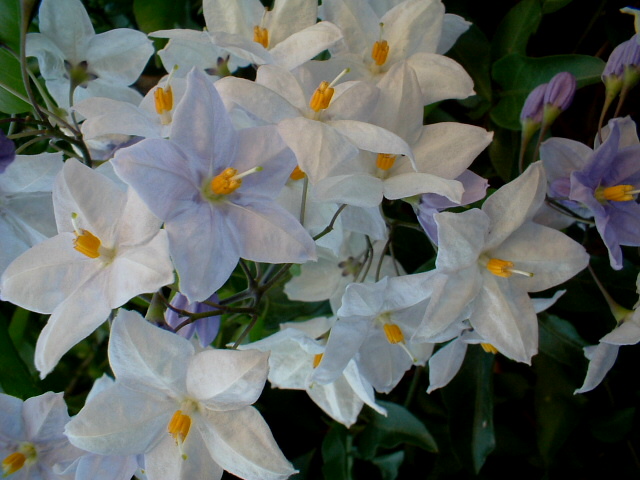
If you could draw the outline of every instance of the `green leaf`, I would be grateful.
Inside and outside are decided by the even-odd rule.
[[[584,397],[573,393],[578,386],[574,378],[569,375],[564,366],[547,355],[539,354],[533,359],[533,368],[537,375],[537,380],[535,388],[535,403],[537,438],[538,448],[546,466],[550,466],[556,454],[565,443],[571,433],[579,424],[583,405],[586,401]]]
[[[27,96],[26,92],[23,85],[22,80],[19,61],[8,52],[0,48],[0,112],[11,114],[23,113],[28,111],[32,108],[29,104],[21,100],[4,88],[2,88],[4,84],[25,97]]]
[[[374,458],[372,461],[380,470],[383,480],[394,480],[398,477],[399,469],[405,459],[404,451],[400,451]]]
[[[636,410],[636,407],[629,407],[610,412],[608,411],[603,412],[600,416],[592,420],[590,426],[591,431],[595,438],[603,442],[610,443],[616,443],[622,441],[633,428],[633,422]]]
[[[10,395],[23,399],[29,398],[41,394],[35,382],[28,369],[20,357],[9,334],[8,327],[8,323],[4,315],[0,315],[0,366],[0,384],[4,392]]]
[[[469,29],[458,40],[447,55],[457,61],[462,65],[472,78],[474,82],[474,88],[477,94],[485,99],[490,101],[492,97],[492,88],[490,70],[490,45],[488,40],[482,31],[476,25],[471,25]]]
[[[20,0],[0,0],[0,41],[8,46],[17,53],[19,51],[20,35],[20,18],[21,20],[20,4]]]
[[[587,363],[583,353],[583,348],[587,343],[580,336],[572,324],[567,321],[552,315],[543,315],[539,316],[539,350],[548,355],[557,361],[570,367],[579,368]]]
[[[495,441],[493,417],[493,402],[492,371],[494,359],[494,355],[486,353],[479,345],[470,345],[463,364],[458,374],[449,384],[441,390],[445,404],[449,412],[451,444],[458,457],[466,467],[476,474],[478,474],[488,456],[495,449]]]
[[[539,0],[522,0],[510,10],[500,23],[495,34],[492,45],[492,58],[499,59],[507,55],[517,53],[526,54],[526,47],[530,37],[536,32],[542,18],[542,12]]]
[[[571,0],[542,0],[542,13],[547,14],[552,13],[564,7],[573,1]]]
[[[493,142],[489,145],[489,156],[493,167],[502,180],[508,182],[514,178],[513,174],[516,170],[520,137],[519,133],[503,128],[498,128],[494,130]]]
[[[379,405],[387,409],[387,417],[375,413],[371,421],[359,435],[358,449],[363,458],[370,460],[375,457],[378,448],[393,448],[403,443],[414,445],[427,451],[434,453],[438,451],[437,445],[434,438],[421,421],[410,412],[402,406],[394,403],[379,401]]]
[[[520,130],[519,115],[527,96],[537,86],[548,81],[556,74],[563,71],[567,71],[573,74],[577,80],[577,88],[600,82],[600,77],[605,64],[601,59],[585,55],[561,55],[538,58],[525,57],[519,54],[511,54],[494,63],[492,70],[493,79],[502,87],[499,104],[491,111],[491,119],[501,127],[513,130]]]
[[[172,29],[180,26],[184,22],[186,14],[186,0],[134,0],[133,5],[133,10],[136,22],[141,30],[146,33],[166,29]]]
[[[347,429],[342,425],[335,423],[325,437],[323,441],[321,450],[324,464],[323,463],[322,470],[325,480],[351,480],[351,469],[350,446],[351,440]]]

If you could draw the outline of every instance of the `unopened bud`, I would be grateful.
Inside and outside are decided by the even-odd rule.
[[[560,113],[566,110],[572,102],[575,94],[577,84],[575,76],[568,72],[560,72],[551,79],[545,91],[544,100],[543,123],[549,125],[553,123]]]

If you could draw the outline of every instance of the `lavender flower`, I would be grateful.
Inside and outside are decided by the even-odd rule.
[[[187,339],[192,338],[194,334],[197,334],[201,345],[203,348],[211,344],[215,338],[219,330],[221,317],[218,315],[209,317],[201,318],[187,325],[176,332],[183,337]],[[174,308],[194,313],[214,312],[215,308],[205,303],[199,302],[190,303],[185,295],[178,293],[171,303]],[[169,309],[166,314],[165,321],[171,328],[175,329],[186,320],[186,317],[180,316],[176,311]],[[218,302],[218,294],[214,294],[206,300],[216,303]]]

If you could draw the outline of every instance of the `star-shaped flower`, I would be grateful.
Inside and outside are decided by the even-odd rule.
[[[296,164],[293,154],[282,142],[273,126],[235,130],[216,90],[204,73],[194,69],[187,78],[187,91],[174,116],[171,140],[149,139],[117,152],[113,162],[117,174],[135,189],[153,212],[163,220],[169,237],[171,254],[180,278],[180,289],[192,302],[204,300],[221,287],[230,276],[240,257],[250,260],[272,263],[304,262],[315,258],[315,244],[298,220],[276,203],[275,199]]]
[[[196,353],[192,344],[183,338],[154,326],[144,320],[138,313],[121,310],[113,323],[109,346],[109,360],[116,379],[115,384],[94,396],[67,426],[65,432],[73,444],[86,450],[105,455],[120,455],[145,454],[145,472],[149,480],[212,478],[219,479],[224,470],[247,480],[283,480],[295,472],[278,448],[268,426],[256,409],[250,406],[258,399],[267,377],[268,354],[256,351],[206,350]]]
[[[174,281],[173,268],[169,255],[166,232],[160,229],[161,221],[151,213],[132,189],[125,193],[109,179],[73,159],[69,159],[56,179],[53,200],[59,233],[27,251],[10,264],[2,276],[0,286],[2,298],[32,311],[52,314],[36,343],[35,364],[43,377],[53,369],[61,357],[74,345],[94,331],[109,315],[112,309],[119,307],[135,296],[144,293],[152,292]]]

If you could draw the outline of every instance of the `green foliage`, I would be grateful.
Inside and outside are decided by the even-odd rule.
[[[539,0],[522,0],[509,11],[498,27],[492,43],[492,58],[498,59],[511,54],[520,54],[525,55],[528,42],[530,38],[537,30],[540,24],[542,17],[542,12]]]
[[[20,21],[21,17],[19,0],[0,0],[0,41],[16,52],[19,52],[20,29]]]
[[[514,130],[520,130],[519,115],[528,94],[537,86],[548,81],[556,74],[563,71],[567,71],[573,74],[577,80],[577,88],[600,82],[600,77],[605,65],[603,61],[595,57],[584,55],[559,55],[540,58],[530,58],[517,53],[506,56],[494,63],[492,70],[493,79],[499,84],[502,90],[499,102],[491,113],[491,118],[495,123],[504,128]]]
[[[494,355],[486,353],[479,345],[471,345],[468,349],[464,362],[458,374],[442,392],[445,404],[449,412],[450,432],[451,442],[454,450],[463,465],[475,474],[479,473],[488,456],[495,449],[495,439],[493,419],[493,402],[492,371]]]
[[[322,469],[325,480],[351,480],[352,476],[351,469],[351,454],[350,449],[351,439],[347,429],[339,424],[335,423],[325,437],[322,446],[322,456],[324,463]]]
[[[9,325],[5,316],[0,314],[0,366],[0,385],[5,393],[24,399],[41,394],[29,370],[21,358],[13,342],[9,333]]]
[[[186,21],[187,0],[134,0],[133,5],[133,12],[137,23],[139,27],[143,32],[148,33],[159,30],[177,28]]]
[[[358,449],[360,454],[364,459],[371,460],[378,454],[380,449],[391,449],[403,443],[416,446],[431,453],[436,453],[438,449],[434,438],[421,421],[403,406],[385,401],[378,401],[379,405],[387,409],[387,417],[374,413],[371,420],[358,437]]]

